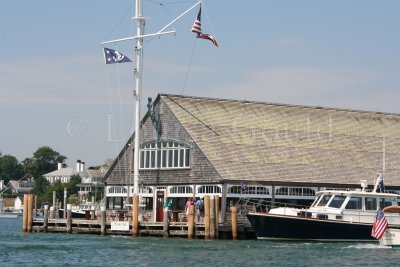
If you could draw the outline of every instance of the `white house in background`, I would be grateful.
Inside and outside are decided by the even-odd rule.
[[[58,163],[58,169],[49,173],[43,175],[50,184],[52,184],[57,181],[59,180],[63,183],[67,183],[70,181],[71,177],[72,176],[77,174],[81,176],[84,173],[85,169],[85,162],[80,162],[82,161],[78,160],[75,168],[63,168],[63,167],[62,163]]]
[[[75,186],[79,187],[79,195],[82,197],[88,197],[89,193],[95,194],[102,190],[104,186],[104,184],[102,181],[106,174],[108,170],[103,167],[102,166],[99,170],[89,169],[86,170],[81,176],[81,183]]]

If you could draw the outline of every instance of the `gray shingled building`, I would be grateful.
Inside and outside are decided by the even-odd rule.
[[[159,220],[157,210],[161,210],[164,197],[172,198],[176,209],[183,209],[187,197],[200,197],[206,194],[218,194],[221,198],[221,211],[239,198],[248,198],[298,203],[310,202],[314,197],[316,191],[326,188],[358,188],[361,180],[367,180],[372,187],[376,172],[384,170],[385,186],[391,190],[400,190],[400,114],[395,114],[317,107],[207,98],[160,94],[152,104],[142,121],[140,135],[141,148],[140,171],[141,184],[140,188],[144,203],[156,220]],[[108,208],[123,209],[127,191],[132,191],[132,136],[114,162],[104,179]]]

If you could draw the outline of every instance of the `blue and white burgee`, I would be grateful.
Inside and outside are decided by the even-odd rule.
[[[119,52],[119,51],[104,47],[104,52],[105,64],[122,63],[128,62],[132,62],[128,57]]]

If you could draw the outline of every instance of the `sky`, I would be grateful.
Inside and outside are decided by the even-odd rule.
[[[177,30],[175,34],[146,39],[144,50],[144,64],[141,118],[144,114],[148,96],[156,99],[157,93],[162,93],[314,106],[396,113],[400,114],[400,32],[400,0],[343,0],[331,1],[309,0],[205,0],[202,10],[202,28],[204,33],[212,34],[220,42],[218,49],[210,41],[199,39],[190,31],[198,11],[197,7],[169,28]],[[71,167],[78,159],[86,162],[86,166],[102,165],[107,159],[115,158],[133,131],[134,120],[133,75],[133,63],[104,65],[101,42],[135,35],[134,0],[66,0],[1,0],[0,7],[0,153],[14,155],[20,162],[33,154],[40,146],[48,146],[68,158],[67,163]],[[155,33],[197,1],[178,1],[143,0],[143,16],[147,17],[145,33]],[[133,59],[133,41],[106,45]]]

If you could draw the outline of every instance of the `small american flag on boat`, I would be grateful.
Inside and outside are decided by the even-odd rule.
[[[374,222],[371,234],[371,236],[377,239],[381,239],[388,227],[388,222],[380,208],[377,212],[377,215]]]

